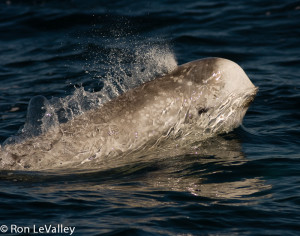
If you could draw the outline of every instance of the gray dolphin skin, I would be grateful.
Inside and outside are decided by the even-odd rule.
[[[257,90],[240,66],[230,60],[219,58],[208,58],[190,62],[179,66],[170,73],[128,91],[113,100],[74,118],[68,122],[56,125],[36,136],[30,137],[19,142],[4,145],[0,152],[0,169],[11,170],[39,170],[63,168],[95,168],[116,158],[125,158],[137,150],[147,153],[155,148],[172,145],[177,148],[185,147],[218,134],[229,132],[240,125],[245,114],[256,94]]]

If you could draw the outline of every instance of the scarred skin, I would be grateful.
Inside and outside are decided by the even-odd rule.
[[[173,72],[144,84],[121,95],[115,99],[72,119],[66,123],[59,125],[36,137],[29,138],[19,143],[4,146],[0,154],[1,161],[0,169],[39,170],[63,167],[97,167],[102,161],[117,156],[122,156],[136,150],[148,150],[162,144],[166,140],[184,140],[181,145],[188,145],[192,142],[202,140],[217,134],[230,131],[240,125],[247,109],[256,94],[256,88],[238,65],[231,61],[219,58],[208,58],[187,63],[176,68]]]

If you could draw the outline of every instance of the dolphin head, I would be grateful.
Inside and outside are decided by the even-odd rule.
[[[229,132],[240,125],[247,110],[254,98],[258,89],[252,83],[241,67],[235,63],[229,60],[220,58],[207,58],[209,59],[198,60],[182,65],[181,72],[184,74],[186,89],[189,95],[189,102],[188,117],[196,123],[198,128],[201,128],[198,131],[211,134]]]

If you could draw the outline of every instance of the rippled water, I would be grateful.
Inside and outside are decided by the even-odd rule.
[[[105,83],[110,83],[112,89],[107,92],[109,99],[129,87],[163,73],[176,60],[179,64],[205,57],[222,57],[230,59],[241,65],[255,85],[259,87],[259,92],[245,117],[243,126],[229,134],[207,140],[198,145],[197,154],[189,152],[183,155],[176,155],[171,151],[157,150],[150,154],[134,154],[126,160],[115,160],[99,171],[80,170],[53,172],[34,172],[0,171],[0,230],[4,230],[3,225],[9,226],[7,234],[11,231],[11,225],[30,228],[32,234],[35,227],[60,224],[76,227],[74,235],[281,235],[299,235],[300,205],[300,170],[299,125],[300,5],[299,1],[130,1],[120,1],[109,3],[102,1],[9,1],[0,2],[0,143],[14,135],[24,124],[29,100],[36,95],[43,95],[49,100],[62,99],[72,106],[73,94],[84,90],[92,96],[101,92]],[[117,84],[125,78],[131,81],[124,87]]]

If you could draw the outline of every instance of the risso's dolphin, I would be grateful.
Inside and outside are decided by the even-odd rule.
[[[245,114],[256,93],[257,89],[249,79],[241,67],[229,60],[220,58],[209,58],[190,62],[179,66],[170,73],[146,83],[127,92],[95,109],[86,112],[65,123],[57,125],[37,135],[12,144],[4,145],[0,153],[0,169],[38,170],[64,167],[82,167],[87,166],[97,168],[103,160],[109,161],[111,157],[125,158],[123,154],[141,150],[146,152],[167,142],[176,143],[176,147],[189,145],[215,135],[231,131],[240,125]]]

